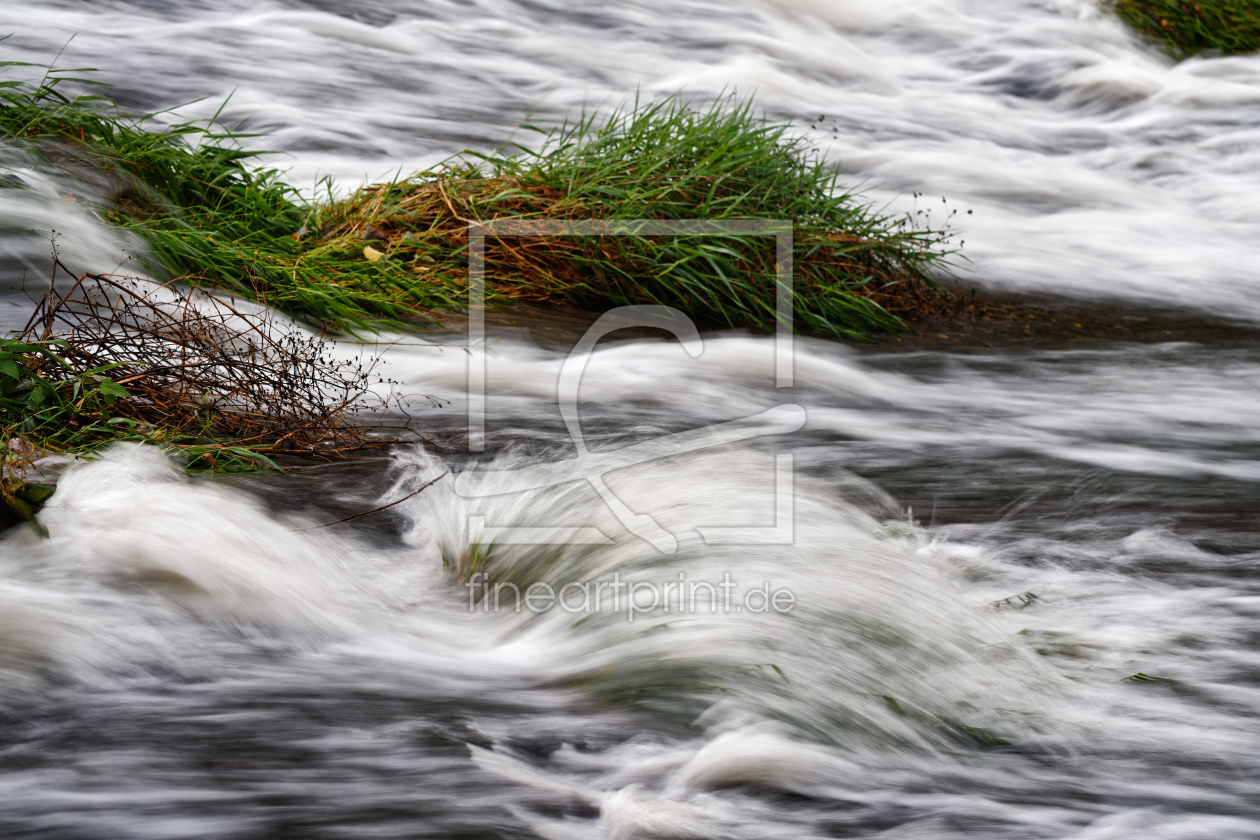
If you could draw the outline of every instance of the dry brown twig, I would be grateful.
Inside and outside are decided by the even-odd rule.
[[[372,513],[378,512],[395,506],[415,496],[450,473],[442,473],[442,474],[423,484],[414,491],[390,503],[331,522],[299,528],[291,529],[296,532],[319,529],[349,522]]]
[[[338,457],[349,451],[399,442],[399,437],[371,433],[386,426],[364,424],[358,416],[367,412],[387,413],[403,420],[401,427],[410,430],[396,382],[376,374],[379,358],[354,361],[335,358],[330,340],[281,326],[267,309],[250,312],[229,299],[196,290],[150,284],[131,276],[87,274],[80,275],[65,294],[57,293],[54,279],[22,334],[23,341],[58,339],[57,353],[70,365],[70,372],[49,365],[48,376],[82,375],[94,370],[127,389],[130,395],[114,405],[117,414],[161,429],[265,451]],[[387,396],[380,396],[373,388],[387,385]],[[54,265],[70,273],[58,258]]]

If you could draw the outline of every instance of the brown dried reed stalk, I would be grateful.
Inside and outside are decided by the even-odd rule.
[[[56,351],[70,369],[48,363],[39,374],[60,379],[93,375],[105,377],[128,392],[113,405],[114,414],[183,436],[271,452],[337,457],[349,451],[398,441],[373,434],[355,416],[366,409],[389,409],[395,383],[376,375],[377,357],[358,362],[335,359],[328,340],[279,325],[267,309],[258,314],[239,308],[233,300],[192,289],[155,285],[133,277],[84,273],[62,294],[56,290],[56,267],[72,275],[59,260],[55,260],[53,280],[22,334],[22,340],[58,341]],[[376,384],[389,384],[391,397],[381,398],[371,389]]]

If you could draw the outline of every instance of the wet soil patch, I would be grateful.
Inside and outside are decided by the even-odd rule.
[[[990,348],[1087,348],[1120,341],[1143,343],[1186,341],[1210,345],[1260,343],[1260,326],[1184,311],[1104,303],[1087,303],[1044,295],[1016,295],[957,288],[953,297],[935,309],[905,318],[909,333],[880,335],[867,342],[851,342],[854,346],[914,350],[940,350]]]
[[[1020,295],[954,287],[948,297],[938,297],[902,314],[908,331],[876,335],[866,341],[852,340],[846,343],[859,349],[942,350],[993,348],[1091,348],[1119,341],[1143,343],[1185,341],[1211,345],[1260,343],[1260,326],[1198,313],[1111,303],[1090,303],[1044,295]],[[559,304],[511,302],[489,309],[485,314],[486,334],[495,338],[517,337],[546,348],[563,351],[573,346],[601,314]],[[424,321],[423,333],[429,340],[458,342],[467,334],[468,317],[462,313],[437,314],[437,325]],[[662,331],[628,326],[610,339],[661,338]],[[702,332],[726,331],[721,325],[697,323]]]

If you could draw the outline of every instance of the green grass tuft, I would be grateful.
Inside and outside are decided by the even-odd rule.
[[[48,72],[39,81],[0,81],[0,134],[73,171],[90,172],[93,180],[109,183],[103,214],[115,223],[139,233],[153,247],[147,269],[194,285],[235,291],[329,329],[365,329],[380,321],[407,317],[416,311],[452,303],[426,287],[405,283],[364,259],[349,261],[311,252],[296,237],[312,210],[283,180],[279,171],[254,165],[260,153],[241,149],[238,141],[250,135],[190,123],[162,126],[153,115],[125,116],[114,103],[100,96],[66,96],[59,88],[68,83],[100,84],[79,74],[92,72],[92,68]],[[37,66],[15,62],[0,62],[0,66]]]
[[[1243,54],[1260,51],[1260,0],[1201,0],[1194,2],[1179,0],[1109,0],[1106,6],[1142,35],[1160,42],[1175,57],[1182,58],[1202,53]]]
[[[751,103],[726,98],[700,110],[675,96],[653,103],[636,103],[603,118],[586,116],[542,135],[539,149],[506,156],[463,155],[434,171],[364,188],[347,200],[324,205],[314,216],[325,237],[315,253],[333,252],[349,259],[363,251],[446,288],[458,289],[467,274],[467,224],[496,219],[624,219],[792,220],[795,227],[794,281],[798,327],[839,337],[868,337],[872,332],[904,328],[898,315],[940,300],[932,274],[943,269],[948,235],[878,213],[839,185],[836,174],[786,127],[755,116]],[[559,301],[587,308],[646,303],[676,306],[706,325],[774,329],[775,263],[773,239],[733,234],[719,236],[637,237],[490,238],[487,242],[487,282],[492,290],[510,298]]]
[[[161,128],[153,115],[128,117],[104,97],[63,95],[65,83],[95,84],[82,69],[47,73],[38,81],[0,81],[0,134],[111,184],[103,210],[111,220],[142,235],[152,247],[150,269],[186,282],[241,293],[330,330],[358,330],[437,309],[459,308],[467,285],[467,222],[494,219],[618,219],[792,220],[796,231],[794,262],[797,324],[804,329],[844,338],[904,328],[899,316],[940,301],[931,275],[944,268],[948,235],[878,213],[839,184],[836,174],[801,139],[755,115],[751,103],[727,98],[699,110],[678,97],[631,105],[605,117],[586,116],[542,135],[539,149],[502,157],[466,153],[431,172],[362,189],[348,199],[306,204],[276,169],[255,166],[258,154],[238,147],[245,135],[187,122]],[[774,329],[774,242],[760,236],[723,236],[587,238],[491,241],[487,252],[491,296],[564,302],[590,308],[640,303],[675,305],[707,325]]]

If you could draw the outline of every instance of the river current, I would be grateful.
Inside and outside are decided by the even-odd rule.
[[[590,482],[557,399],[574,379],[565,357],[584,327],[542,312],[499,320],[475,347],[459,332],[405,337],[383,349],[386,375],[403,382],[419,427],[451,442],[467,432],[469,408],[484,404],[485,454],[446,444],[266,479],[189,479],[151,449],[122,447],[67,469],[43,514],[48,540],[22,527],[0,536],[0,836],[18,838],[792,838],[1168,840],[1260,837],[1260,515],[1260,343],[1230,333],[895,352],[798,337],[789,385],[777,378],[775,339],[738,333],[607,339],[591,353],[576,393],[583,441],[596,456],[647,452]],[[806,137],[872,200],[896,212],[930,207],[966,240],[958,274],[979,287],[1246,326],[1260,322],[1260,58],[1206,58],[1172,64],[1087,2],[800,0],[197,2],[0,2],[1,59],[97,68],[112,97],[139,111],[179,107],[168,119],[244,120],[296,185],[330,174],[341,188],[430,165],[457,151],[530,142],[516,126],[674,92],[740,92]],[[24,285],[43,283],[50,231],[75,270],[110,271],[143,246],[99,224],[88,206],[66,202],[64,176],[0,147],[0,267],[6,327],[25,321]],[[741,440],[661,454],[661,443],[748,417]],[[467,586],[455,571],[487,571],[537,598]],[[423,492],[347,527],[310,528],[396,500],[433,481]],[[469,396],[470,362],[484,366],[484,400]],[[527,475],[571,477],[510,493]],[[557,545],[558,528],[597,536]]]

